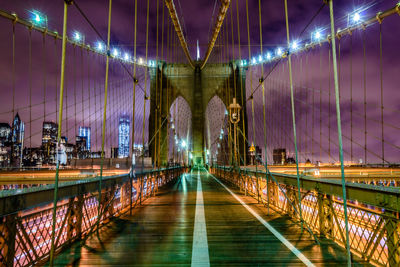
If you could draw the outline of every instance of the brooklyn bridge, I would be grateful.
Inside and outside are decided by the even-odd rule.
[[[0,221],[0,266],[90,266],[95,265],[114,266],[189,266],[400,266],[400,98],[399,87],[400,3],[392,0],[342,1],[331,0],[277,1],[245,0],[183,1],[177,0],[25,1],[17,0],[0,3]]]

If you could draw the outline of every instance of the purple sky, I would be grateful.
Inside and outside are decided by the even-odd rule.
[[[0,59],[0,87],[3,93],[0,111],[0,120],[11,122],[12,116],[13,76],[15,80],[14,112],[18,111],[26,124],[27,144],[38,145],[40,141],[44,109],[47,120],[56,120],[56,93],[58,89],[61,42],[49,37],[45,38],[46,51],[43,47],[42,34],[32,31],[32,68],[29,67],[29,31],[20,25],[16,25],[16,53],[15,76],[12,71],[12,22],[0,17],[1,54]],[[325,44],[309,52],[304,52],[293,58],[294,79],[296,87],[296,116],[302,161],[308,158],[336,161],[338,157],[333,81],[329,66],[329,46]],[[97,134],[92,129],[95,150],[99,148],[101,126],[104,78],[104,57],[87,52],[69,45],[67,52],[66,95],[64,114],[63,134],[73,139],[78,126],[84,124],[97,129]],[[345,156],[345,160],[364,158],[364,107],[363,30],[353,32],[352,47],[348,36],[341,39],[340,77]],[[398,52],[399,38],[400,18],[396,14],[384,20],[382,25],[383,43],[383,74],[385,159],[389,162],[399,162],[399,98],[397,77],[400,67]],[[367,162],[382,162],[379,51],[379,24],[365,29],[366,44],[367,154]],[[267,144],[270,149],[283,146],[293,152],[287,67],[284,60],[266,80],[267,114],[269,131]],[[174,0],[192,56],[195,57],[197,39],[204,55],[216,14],[219,7],[219,1],[194,1]],[[108,147],[117,145],[117,118],[122,114],[132,115],[132,89],[129,77],[117,62],[112,62],[111,67],[108,127]],[[314,30],[321,28],[327,33],[329,23],[328,8],[324,8],[300,38],[300,32],[322,4],[321,0],[296,1],[288,0],[291,39],[307,39]],[[263,51],[273,51],[286,43],[286,38],[283,1],[262,1],[262,19]],[[133,0],[114,0],[113,4],[111,38],[112,47],[117,47],[133,55],[133,35],[134,9]],[[0,8],[8,12],[16,12],[21,19],[29,17],[28,10],[36,9],[48,15],[48,29],[62,31],[63,1],[36,0],[24,1],[2,1]],[[365,18],[394,6],[396,1],[337,1],[333,2],[337,28],[346,27],[348,13],[362,7],[369,7],[360,14]],[[102,35],[106,37],[108,1],[81,0],[77,2]],[[69,10],[68,32],[70,36],[75,29],[85,34],[85,42],[93,46],[98,39],[93,31],[78,13],[73,5]],[[249,4],[249,20],[251,55],[258,56],[260,47],[259,32],[258,1],[252,0]],[[135,141],[141,143],[143,116],[144,69],[139,69],[140,87],[136,93]],[[138,57],[145,57],[146,11],[146,1],[138,1]],[[231,44],[231,26],[233,22],[235,48],[235,59],[238,55],[237,9],[236,0],[232,2],[225,21],[223,35],[228,28],[228,39]],[[246,14],[246,1],[239,0],[240,41],[242,58],[248,58]],[[156,59],[156,0],[150,0],[149,59]],[[263,136],[262,121],[262,97],[260,89],[255,95],[256,144],[262,147]],[[169,61],[187,62],[179,46],[173,54],[167,52],[167,37],[168,13],[165,7],[164,60]],[[259,66],[248,71],[247,82],[247,96],[251,91],[251,85],[256,86],[261,75]],[[250,100],[247,104],[249,120],[249,140],[253,141],[251,106]],[[209,62],[220,62],[221,47],[216,47]],[[161,23],[163,3],[159,1],[159,35],[161,47]],[[350,100],[350,63],[352,59],[352,81],[353,101]],[[219,130],[215,125],[210,140],[217,138]],[[178,127],[181,136],[186,133],[187,124]],[[32,92],[32,107],[30,108],[29,92]],[[229,58],[232,58],[232,48],[229,44]],[[329,86],[331,91],[331,104],[329,109]],[[352,102],[353,118],[349,115]],[[221,105],[217,100],[210,105]],[[314,106],[314,123],[312,118],[313,102]],[[221,108],[208,108],[222,112]],[[146,113],[147,119],[149,106],[147,102]],[[269,68],[268,63],[264,68],[265,73]],[[84,100],[82,116],[82,95]],[[181,110],[187,110],[182,104]],[[320,142],[320,133],[324,138]]]

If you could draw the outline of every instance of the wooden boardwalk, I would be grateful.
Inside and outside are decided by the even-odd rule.
[[[247,209],[230,193],[210,175],[203,171],[194,171],[183,176],[174,184],[162,189],[157,196],[145,201],[142,206],[134,210],[134,215],[121,218],[103,228],[99,237],[93,237],[87,241],[85,245],[76,244],[61,254],[57,256],[55,264],[65,266],[94,266],[98,265],[111,266],[154,265],[159,266],[188,266],[192,265],[201,266],[237,266],[241,265],[252,266],[305,266],[304,258],[317,266],[346,266],[345,250],[327,240],[321,240],[321,246],[318,246],[307,232],[301,232],[300,227],[287,218],[276,214],[266,215],[266,209],[252,198],[243,196],[239,192],[231,190],[247,205]],[[304,256],[303,261],[268,229],[260,222],[260,218],[266,221],[289,242]],[[202,194],[204,205],[199,206],[199,198]],[[198,182],[200,177],[202,191],[198,192],[199,187]],[[248,207],[255,212],[250,213]],[[255,218],[254,213],[261,217]]]

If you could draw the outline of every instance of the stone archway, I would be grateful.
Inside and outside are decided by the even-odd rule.
[[[205,145],[208,151],[209,151],[209,155],[207,155],[208,162],[213,161],[212,156],[217,156],[218,145],[220,141],[221,131],[223,127],[226,122],[227,116],[226,112],[227,112],[226,106],[218,95],[211,98],[207,106],[205,114]]]
[[[189,141],[191,140],[192,116],[190,107],[187,102],[182,96],[178,96],[171,105],[169,112],[170,116],[170,126],[168,130],[169,136],[167,136],[168,143],[171,144],[168,149],[168,160],[174,162],[187,162],[187,157],[188,159],[193,144]],[[179,146],[183,139],[186,143],[186,149],[183,149]],[[181,116],[181,114],[185,114],[185,117]],[[168,145],[167,143],[162,145]]]
[[[204,151],[205,145],[204,125],[206,108],[210,100],[216,95],[221,99],[223,103],[227,106],[232,102],[232,98],[236,96],[238,103],[244,103],[246,98],[245,88],[246,74],[246,68],[240,67],[235,61],[228,64],[208,64],[201,71],[198,66],[194,69],[185,64],[167,64],[164,62],[158,62],[155,67],[149,68],[151,80],[150,81],[150,122],[156,118],[156,114],[161,114],[160,119],[165,121],[172,103],[179,96],[183,97],[189,105],[192,115],[192,147],[193,163],[203,165],[205,161],[205,155]],[[149,123],[149,136],[153,136],[157,131],[161,136],[161,141],[167,136],[168,124],[162,124],[159,132],[156,124]],[[168,160],[168,149],[164,148],[159,149],[161,155],[159,156],[161,165],[165,165]],[[243,123],[239,127],[242,132],[247,132],[247,122],[246,109],[243,107],[242,112]],[[156,147],[154,143],[149,146],[151,156],[154,163]],[[245,157],[246,150],[244,141],[239,145],[241,154]],[[162,100],[156,102],[156,99]]]

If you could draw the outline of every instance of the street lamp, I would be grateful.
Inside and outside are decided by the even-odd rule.
[[[28,11],[30,15],[30,22],[36,26],[43,27],[43,28],[47,28],[47,16],[40,12],[36,10],[31,10],[29,11]]]
[[[237,144],[236,146],[237,138],[237,124],[239,123],[240,119],[240,114],[241,106],[236,102],[236,98],[233,98],[233,102],[229,105],[229,109],[230,121],[234,126],[234,156],[236,163],[237,161]]]
[[[78,31],[74,31],[72,37],[75,42],[76,43],[80,44],[84,44],[85,42],[85,38],[83,34],[82,34]]]

